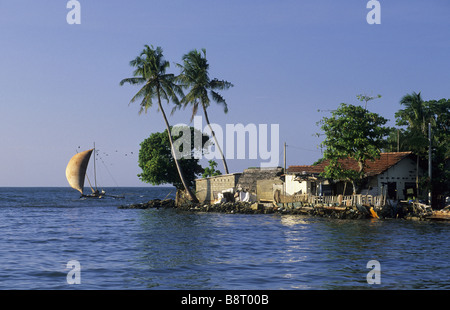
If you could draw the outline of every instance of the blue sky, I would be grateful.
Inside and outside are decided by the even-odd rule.
[[[399,101],[404,94],[421,91],[425,100],[450,98],[450,3],[446,0],[416,1],[381,1],[381,24],[369,25],[366,21],[367,1],[297,0],[289,1],[245,0],[101,1],[81,0],[81,25],[69,25],[66,21],[66,0],[30,1],[0,1],[0,186],[67,186],[64,167],[75,151],[90,148],[95,143],[102,157],[99,169],[99,177],[103,186],[146,186],[136,176],[140,171],[137,165],[138,144],[152,133],[166,129],[161,115],[155,108],[139,116],[137,105],[127,105],[138,88],[131,86],[119,86],[120,79],[131,76],[130,60],[136,57],[146,44],[162,47],[166,58],[172,63],[170,72],[179,73],[173,63],[180,62],[182,55],[193,49],[205,48],[210,66],[210,75],[233,83],[235,88],[222,92],[230,109],[226,115],[220,106],[211,106],[209,113],[211,121],[225,128],[225,124],[279,124],[279,153],[282,166],[282,143],[287,142],[287,165],[311,164],[322,156],[318,146],[321,140],[313,135],[320,130],[315,123],[328,114],[317,110],[332,110],[342,102],[357,104],[356,94],[383,95],[369,104],[369,109],[394,122],[394,113],[400,108]],[[250,166],[258,166],[261,160],[229,160],[230,172],[239,172]],[[189,123],[190,111],[181,110],[169,118],[170,124]]]

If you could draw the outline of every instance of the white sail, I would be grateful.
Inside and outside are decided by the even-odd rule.
[[[93,149],[91,149],[86,151],[79,153],[73,156],[70,160],[66,168],[66,177],[71,187],[77,190],[83,195],[83,191],[84,183],[86,172],[90,157],[92,153]]]

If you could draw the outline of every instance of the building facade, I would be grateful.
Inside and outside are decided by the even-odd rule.
[[[196,180],[196,196],[201,203],[213,203],[219,200],[223,195],[226,192],[232,193],[238,201],[242,193],[248,193],[249,201],[260,200],[265,200],[273,196],[273,191],[283,183],[280,179],[283,169],[279,167],[271,168],[265,168],[255,167],[246,169],[241,173],[235,173],[199,179]]]
[[[366,161],[365,175],[362,183],[363,187],[360,192],[366,194],[375,196],[384,195],[389,199],[398,200],[403,200],[412,197],[417,197],[418,188],[417,183],[418,179],[423,175],[423,169],[417,165],[417,157],[410,152],[391,152],[387,153],[381,153],[379,158],[373,161]],[[353,192],[351,184],[346,184],[333,180],[328,180],[321,178],[320,174],[328,164],[328,161],[323,161],[316,165],[290,166],[287,172],[286,179],[286,194],[291,195],[298,193],[316,195],[334,195],[343,194],[347,195]],[[347,159],[339,161],[344,169],[349,169],[358,170],[358,163],[353,159]]]

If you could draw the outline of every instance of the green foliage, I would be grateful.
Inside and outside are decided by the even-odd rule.
[[[203,109],[205,119],[210,129],[218,150],[221,155],[225,173],[229,173],[225,158],[210,123],[207,111],[207,109],[210,105],[211,99],[217,103],[223,105],[225,114],[228,112],[228,107],[226,101],[218,91],[228,89],[234,85],[226,80],[211,79],[208,72],[209,68],[209,65],[206,58],[206,50],[202,48],[202,53],[196,50],[193,50],[183,56],[183,65],[177,64],[182,70],[181,74],[178,76],[178,80],[182,83],[182,87],[190,89],[189,91],[183,98],[178,106],[178,108],[192,105],[192,111],[191,122],[196,114],[200,105]]]
[[[172,155],[170,142],[168,136],[167,129],[163,132],[152,133],[149,138],[145,139],[140,145],[139,158],[138,163],[143,172],[137,175],[143,181],[154,185],[171,184],[178,189],[184,189]],[[178,159],[180,165],[183,170],[185,179],[189,187],[195,186],[195,179],[199,177],[203,172],[203,168],[199,164],[199,159],[194,158],[194,156],[190,156],[192,158],[184,158]],[[194,128],[190,126],[191,136],[191,155],[198,151],[194,147]],[[206,147],[208,140],[208,136],[202,135],[202,148]],[[179,135],[173,137],[175,142],[182,137],[183,133],[181,130]]]
[[[121,86],[127,83],[134,85],[138,85],[143,84],[142,88],[135,94],[130,103],[141,100],[139,113],[146,112],[153,103],[153,99],[157,99],[158,108],[163,116],[166,127],[168,141],[170,146],[170,151],[174,148],[171,134],[170,126],[163,108],[161,101],[162,100],[179,104],[178,96],[183,96],[182,87],[177,84],[176,76],[166,73],[166,69],[171,65],[164,58],[161,47],[156,47],[145,45],[145,48],[140,55],[130,62],[130,65],[135,68],[132,78],[123,79],[120,83]],[[174,160],[174,165],[169,164],[170,159],[166,153],[166,158],[159,157],[155,155],[153,162],[140,159],[140,165],[144,172],[140,176],[143,181],[149,182],[155,184],[160,184],[166,182],[173,183],[179,190],[183,187],[186,192],[189,199],[194,202],[198,201],[190,189],[191,184],[186,181],[181,163],[177,160]],[[167,175],[161,177],[157,177],[157,167],[162,166],[166,168]],[[186,169],[191,169],[187,172],[190,178],[197,173],[196,167],[187,165]],[[180,178],[175,177],[169,167],[175,167]],[[164,151],[160,145],[160,152]],[[182,187],[179,184],[178,180],[181,181]],[[151,170],[149,173],[145,170]]]
[[[209,160],[208,163],[209,163],[209,167],[207,167],[204,169],[204,173],[202,175],[203,178],[205,178],[213,176],[217,176],[222,174],[220,171],[215,169],[217,167],[217,163],[215,161],[211,160]]]
[[[191,104],[193,107],[191,121],[196,114],[200,104],[205,111],[210,106],[211,100],[210,98],[217,103],[223,105],[225,114],[229,111],[225,99],[216,91],[221,90],[225,90],[233,86],[233,84],[225,80],[211,79],[208,72],[209,68],[209,65],[206,58],[206,50],[202,48],[202,52],[195,50],[193,50],[183,56],[183,64],[177,64],[178,67],[182,69],[182,71],[178,78],[184,88],[189,88],[189,92],[185,95],[181,101],[181,105],[185,107]]]
[[[130,61],[130,66],[134,67],[133,76],[132,78],[126,78],[120,81],[121,86],[127,83],[134,85],[139,85],[143,84],[143,86],[133,97],[130,102],[131,103],[141,99],[139,113],[146,112],[153,104],[153,99],[157,99],[160,106],[162,99],[168,102],[172,100],[175,104],[179,104],[178,96],[183,96],[182,88],[176,82],[176,78],[174,74],[166,73],[167,68],[171,65],[168,61],[164,59],[162,48],[158,46],[156,49],[152,46],[145,45],[145,48],[138,57]]]
[[[365,164],[367,160],[373,160],[379,157],[380,151],[384,144],[383,138],[388,134],[389,129],[384,126],[388,120],[375,113],[371,113],[361,106],[356,106],[349,104],[341,103],[338,109],[333,111],[331,117],[324,117],[319,123],[326,136],[321,146],[325,147],[324,156],[330,163],[323,174],[323,177],[352,182],[362,178],[364,175]],[[360,166],[358,171],[343,169],[339,162],[340,159],[346,159],[349,158],[354,158]]]
[[[367,104],[368,102],[377,98],[381,98],[381,96],[379,93],[376,97],[370,96],[364,94],[360,94],[356,96],[358,100],[362,101],[360,102],[365,102],[365,109],[367,109]]]
[[[401,99],[400,103],[404,108],[395,113],[396,123],[399,127],[399,133],[400,151],[411,151],[419,156],[422,167],[427,167],[429,154],[428,123],[431,123],[432,137],[431,141],[432,149],[432,176],[431,183],[428,175],[420,180],[423,189],[432,189],[433,196],[448,195],[450,192],[450,169],[449,165],[450,151],[450,99],[423,101],[420,92],[408,94]],[[393,129],[388,138],[388,150],[397,149],[394,145],[398,140],[397,133],[397,129]]]

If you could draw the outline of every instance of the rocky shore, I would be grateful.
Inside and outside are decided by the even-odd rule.
[[[136,204],[124,205],[117,207],[120,209],[137,209],[164,208],[174,208],[175,206],[175,201],[172,199],[166,199],[162,200],[158,199],[154,199],[147,202],[141,203]]]
[[[174,199],[168,199],[162,200],[156,199],[143,203],[119,206],[119,209],[134,209],[167,208],[174,208],[181,211],[196,212],[212,212],[234,214],[298,214],[345,219],[356,219],[369,218],[373,217],[368,208],[362,206],[358,207],[349,207],[327,206],[317,205],[313,206],[306,204],[300,206],[286,205],[279,206],[272,204],[264,204],[253,202],[226,202],[214,204],[203,204],[185,203],[176,207]]]
[[[188,212],[212,212],[234,214],[298,214],[340,219],[366,219],[370,218],[393,219],[402,219],[423,221],[430,220],[450,220],[450,208],[439,211],[434,211],[421,209],[414,205],[406,204],[392,206],[388,205],[381,208],[374,208],[370,206],[359,205],[355,206],[324,205],[320,204],[313,205],[306,203],[288,203],[276,205],[272,203],[240,202],[226,202],[214,204],[197,204],[187,201],[177,206],[174,199],[166,199],[162,200],[156,199],[143,203],[119,206],[118,209],[146,209],[173,208],[177,210]]]

